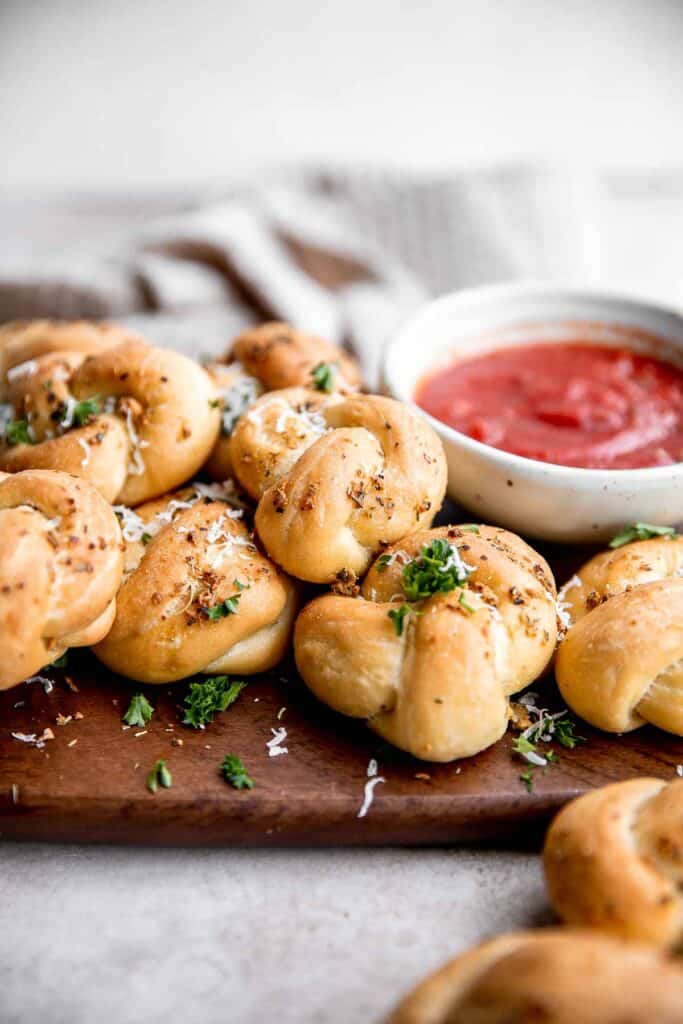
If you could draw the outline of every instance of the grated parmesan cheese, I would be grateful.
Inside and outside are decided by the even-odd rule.
[[[65,403],[65,408],[63,417],[59,422],[58,426],[63,431],[67,431],[72,427],[74,419],[74,414],[77,403],[75,398],[72,396],[68,396]]]
[[[330,429],[323,414],[319,412],[305,409],[297,410],[293,408],[281,396],[276,396],[263,403],[258,409],[251,409],[246,412],[246,419],[258,427],[263,428],[263,413],[268,409],[279,407],[281,410],[278,415],[273,428],[276,434],[285,435],[289,426],[313,432],[321,436]]]
[[[676,772],[677,776],[682,777],[683,777],[683,764],[677,764],[676,767]]]
[[[249,407],[260,395],[262,390],[261,385],[257,378],[246,375],[239,378],[234,384],[220,392],[222,401],[221,424],[222,433],[225,437],[231,435],[239,418],[244,414]]]
[[[206,484],[199,482],[191,484],[196,494],[187,500],[173,499],[167,503],[166,509],[158,513],[146,524],[135,511],[123,505],[114,505],[114,512],[120,517],[123,539],[129,542],[139,541],[145,533],[153,537],[166,525],[171,523],[177,511],[193,507],[204,497],[233,504],[235,500],[231,488],[232,482],[227,480],[225,484]],[[241,518],[243,514],[241,509],[228,509],[224,514],[231,518]]]
[[[269,757],[273,757],[283,755],[288,753],[288,748],[281,745],[287,738],[287,730],[283,727],[276,729],[271,728],[272,738],[266,744]]]
[[[365,784],[363,801],[357,815],[358,819],[366,816],[374,798],[374,790],[378,784],[382,784],[386,782],[385,777],[378,775],[378,763],[375,758],[371,758],[368,764],[367,771],[367,780]]]
[[[40,736],[36,734],[27,734],[19,732],[12,732],[11,735],[15,740],[34,746],[38,749],[43,749],[46,741],[54,739],[54,734],[50,728],[45,728]]]
[[[127,468],[127,472],[132,475],[142,475],[145,471],[146,467],[141,455],[141,449],[149,447],[149,442],[140,439],[134,424],[132,409],[128,407],[125,413],[125,423],[131,445],[131,457]]]
[[[6,373],[6,378],[9,383],[21,377],[33,375],[36,371],[38,367],[36,360],[27,360],[10,368]]]
[[[89,465],[91,452],[90,448],[86,442],[83,438],[78,438],[78,443],[82,448],[84,452],[84,456],[80,463],[82,467],[86,467]]]
[[[565,632],[570,628],[573,623],[569,610],[570,606],[565,600],[567,592],[574,588],[582,586],[582,582],[579,576],[575,574],[560,590],[557,595],[556,606],[557,616],[560,623]]]
[[[54,682],[50,679],[41,675],[33,675],[25,680],[26,685],[36,682],[42,683],[45,694],[50,694],[54,688]]]

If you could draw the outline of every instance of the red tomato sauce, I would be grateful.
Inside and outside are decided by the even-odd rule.
[[[638,468],[670,464],[683,460],[683,372],[671,364],[627,349],[574,342],[515,346],[456,361],[423,379],[416,390],[415,402],[434,417],[480,442],[528,458],[566,466],[613,469]]]

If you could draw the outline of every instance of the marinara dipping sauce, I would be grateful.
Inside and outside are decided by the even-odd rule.
[[[510,347],[459,360],[422,379],[414,396],[418,405],[434,417],[480,442],[528,458],[566,466],[611,469],[643,468],[683,461],[683,372],[671,364],[627,349],[578,342],[542,343]]]

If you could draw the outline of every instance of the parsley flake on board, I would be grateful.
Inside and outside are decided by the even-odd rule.
[[[130,702],[129,706],[122,719],[128,726],[146,726],[152,718],[155,709],[141,692],[133,696]]]
[[[172,787],[172,776],[166,764],[165,760],[159,758],[154,765],[146,780],[147,787],[152,793],[156,793],[160,785],[167,789]]]
[[[7,423],[5,427],[4,438],[8,446],[15,446],[21,444],[33,444],[34,442],[30,435],[30,430],[28,420],[24,419],[19,419]]]
[[[615,549],[636,541],[641,541],[661,536],[675,538],[677,534],[674,528],[667,526],[661,526],[640,522],[627,527],[616,535],[609,543],[610,548]]]
[[[224,757],[220,770],[225,781],[236,789],[252,789],[255,784],[249,775],[240,757],[234,754],[229,754]]]
[[[575,722],[567,716],[554,720],[553,738],[562,746],[568,749],[573,749],[580,742],[584,742],[586,738],[574,733]]]
[[[231,614],[237,614],[239,610],[238,605],[242,591],[250,587],[235,579],[232,584],[237,588],[238,592],[221,602],[213,606],[202,606],[201,611],[207,618],[213,621],[219,620]]]
[[[575,734],[575,724],[566,710],[551,715],[546,709],[537,707],[535,700],[538,694],[528,693],[521,698],[519,702],[532,722],[513,740],[512,753],[520,757],[530,765],[527,771],[518,777],[529,793],[533,791],[533,773],[538,767],[545,771],[549,766],[558,764],[560,757],[556,750],[549,747],[540,748],[539,743],[548,744],[555,741],[567,749],[572,749],[586,738]]]
[[[321,362],[312,369],[311,374],[313,387],[318,390],[329,394],[333,392],[335,387],[336,367],[332,364]]]
[[[183,724],[196,728],[202,728],[213,721],[215,714],[226,710],[238,697],[247,684],[242,681],[231,681],[228,675],[209,677],[205,681],[192,682],[183,703],[185,713],[183,720]]]

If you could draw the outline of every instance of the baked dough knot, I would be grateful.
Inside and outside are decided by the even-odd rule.
[[[424,760],[443,762],[472,755],[496,742],[506,731],[509,714],[509,696],[527,686],[542,673],[552,657],[557,636],[554,579],[545,561],[515,534],[488,526],[471,527],[445,527],[415,534],[390,547],[370,568],[357,597],[334,593],[316,598],[301,611],[295,627],[294,648],[297,666],[305,683],[319,699],[343,714],[366,719],[371,729],[396,746]],[[466,585],[406,605],[406,572],[436,540],[449,546],[448,565],[460,563],[468,573]],[[402,608],[409,610],[400,620]]]
[[[328,393],[354,391],[360,386],[360,371],[355,360],[336,346],[318,337],[296,329],[287,324],[274,322],[251,328],[242,333],[234,340],[223,361],[208,365],[207,369],[221,398],[221,434],[205,467],[209,477],[220,482],[232,476],[230,439],[237,420],[258,397],[265,392],[292,387],[313,387],[317,367],[321,389]]]
[[[594,726],[610,732],[624,733],[648,723],[680,736],[683,732],[683,537],[657,537],[594,556],[560,591],[560,602],[568,621],[568,633],[558,649],[556,675],[563,698],[573,711]]]
[[[60,472],[33,470],[0,477],[0,689],[7,689],[39,671],[44,666],[62,655],[68,648],[96,643],[107,633],[115,616],[115,597],[123,572],[120,528],[111,507],[89,483]]]
[[[388,1024],[565,1024],[680,1024],[683,1001],[683,971],[679,964],[655,949],[578,929],[546,929],[506,934],[475,947],[455,958],[420,984],[389,1017]]]
[[[585,794],[566,805],[555,818],[547,834],[543,854],[544,869],[551,902],[559,916],[570,924],[597,928],[631,940],[639,940],[667,947],[678,947],[683,940],[683,779],[667,783],[655,778],[638,778],[609,785]]]
[[[270,556],[290,574],[312,582],[332,582],[340,571],[361,576],[379,550],[407,535],[429,526],[442,501],[446,486],[446,462],[441,442],[426,420],[407,406],[388,398],[372,395],[327,395],[297,387],[264,394],[238,422],[230,444],[235,475],[248,493],[258,501],[255,519],[257,530]]]
[[[197,472],[210,452],[219,431],[219,411],[213,386],[206,372],[195,361],[170,350],[156,348],[139,339],[131,338],[88,355],[76,348],[51,351],[14,366],[7,375],[7,389],[12,408],[12,420],[0,445],[0,469],[10,472],[35,468],[62,470],[91,481],[107,500],[136,505],[183,483]]]
[[[134,332],[115,324],[83,321],[32,320],[10,322],[0,327],[0,402],[8,401],[8,372],[11,377],[14,368],[37,357],[55,352],[79,352],[85,354],[92,354],[131,339],[142,340]]]
[[[297,586],[260,551],[243,520],[242,510],[233,506],[231,492],[226,487],[199,483],[131,510],[118,507],[126,549],[125,577],[118,595],[116,617],[108,635],[93,651],[112,671],[148,683],[170,682],[197,673],[257,673],[273,667],[287,652],[297,605]]]

